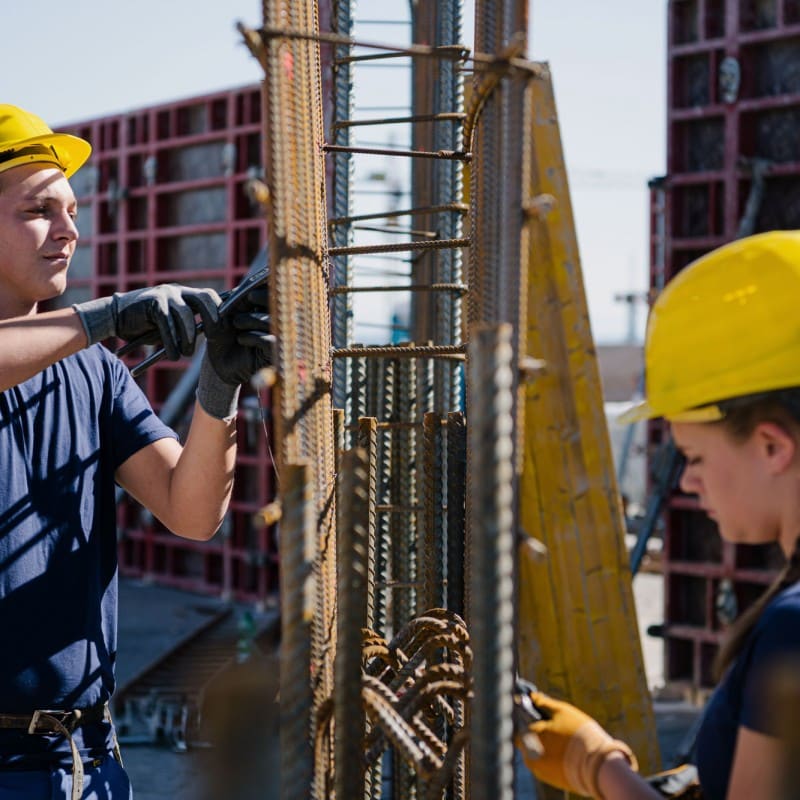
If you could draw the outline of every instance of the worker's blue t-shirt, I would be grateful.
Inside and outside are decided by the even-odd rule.
[[[36,709],[72,709],[107,701],[113,693],[117,627],[117,547],[114,473],[121,464],[146,445],[176,434],[158,419],[123,363],[99,344],[60,361],[25,382],[0,393],[0,714],[28,713]],[[32,736],[15,731],[0,730],[0,765],[34,766],[42,760],[52,762],[54,750],[64,754],[62,763],[70,765],[69,746],[63,737]],[[107,753],[111,730],[109,724],[101,723],[79,729],[74,738],[86,759]]]
[[[757,732],[777,736],[774,714],[768,711],[769,685],[774,676],[774,670],[788,663],[796,663],[800,655],[800,582],[778,594],[766,607],[742,650],[708,701],[696,742],[695,755],[700,781],[706,798],[710,800],[724,800],[727,792],[738,728],[742,726]]]

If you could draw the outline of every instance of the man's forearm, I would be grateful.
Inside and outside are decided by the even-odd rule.
[[[55,311],[8,319],[0,321],[0,392],[23,382],[52,364],[84,348],[87,343],[85,332],[78,316],[72,309],[62,309]]]
[[[174,522],[169,526],[175,533],[186,538],[201,540],[211,538],[218,528],[227,510],[232,490],[236,452],[236,421],[225,422],[210,416],[196,402],[191,426],[182,453],[173,473],[170,488],[170,507]]]

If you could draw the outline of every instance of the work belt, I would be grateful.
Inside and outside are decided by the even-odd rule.
[[[82,726],[106,721],[111,723],[111,718],[107,703],[100,703],[83,709],[63,710],[37,710],[27,714],[0,714],[0,729],[25,731],[30,735],[62,735],[68,740],[71,751],[73,766],[72,800],[80,800],[83,792],[84,769],[78,748],[72,735],[75,730]],[[115,735],[114,740],[114,754],[121,765],[121,758]]]

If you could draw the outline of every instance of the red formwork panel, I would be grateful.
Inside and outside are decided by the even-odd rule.
[[[80,241],[72,264],[70,284],[59,305],[164,282],[175,282],[224,290],[237,285],[267,242],[263,209],[247,195],[247,181],[262,174],[262,94],[257,84],[70,124],[60,129],[87,138],[94,148],[90,162],[71,179],[79,202]],[[264,523],[259,513],[275,496],[269,392],[243,388],[238,427],[238,453],[233,500],[221,530],[209,543],[190,542],[170,534],[139,505],[127,497],[119,503],[120,572],[166,585],[241,601],[264,603],[276,596],[278,571],[275,531]],[[156,363],[138,379],[157,412],[178,384],[189,361]],[[174,424],[180,434],[186,433],[188,417]],[[127,358],[132,365],[144,355],[140,351]]]
[[[651,287],[653,296],[688,263],[717,246],[748,233],[800,227],[800,0],[669,0],[667,10],[667,174],[651,182]],[[663,518],[665,601],[665,680],[702,692],[712,685],[711,665],[730,614],[747,606],[774,576],[779,558],[774,548],[741,548],[722,542],[715,525],[699,511],[694,499],[676,489],[668,500]],[[658,451],[667,436],[663,424],[650,424],[648,435],[651,469],[656,468]]]

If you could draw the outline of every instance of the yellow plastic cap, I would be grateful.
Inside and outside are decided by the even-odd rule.
[[[690,264],[668,283],[650,311],[645,342],[645,401],[623,413],[617,421],[627,423],[660,416],[672,421],[708,422],[724,416],[714,404],[723,400],[800,385],[800,231],[775,231],[744,238],[720,247]]]
[[[86,162],[91,153],[91,145],[84,139],[67,134],[54,133],[41,118],[16,106],[0,103],[0,172],[25,164],[42,162],[54,164],[62,170],[68,179]]]

